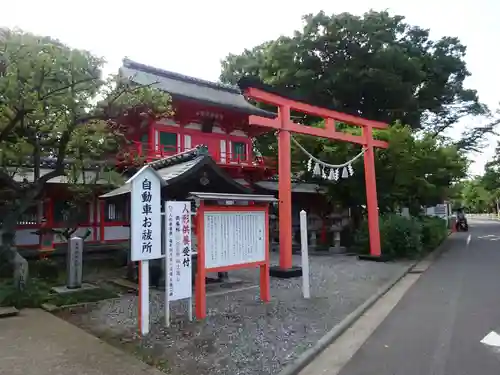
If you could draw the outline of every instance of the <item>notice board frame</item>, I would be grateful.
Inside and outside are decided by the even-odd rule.
[[[204,200],[202,194],[199,193],[200,197],[197,201],[197,207],[195,220],[196,224],[197,250],[197,272],[195,282],[195,312],[197,319],[204,319],[206,316],[206,276],[207,272],[225,272],[249,268],[259,268],[260,274],[260,297],[263,302],[270,302],[270,264],[269,253],[270,249],[269,242],[269,203],[277,200],[273,197],[263,196],[254,196],[265,198],[265,200],[252,200],[252,196],[239,195],[238,199],[234,200],[222,199],[212,201]],[[205,212],[220,212],[227,213],[232,212],[236,213],[241,212],[264,212],[265,222],[264,240],[265,246],[265,259],[261,261],[242,263],[212,268],[206,268],[205,263]],[[227,202],[226,204],[221,204],[220,201]],[[191,193],[196,198],[196,193]]]

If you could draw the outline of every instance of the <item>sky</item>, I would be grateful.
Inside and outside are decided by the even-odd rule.
[[[409,23],[431,29],[431,37],[456,36],[468,47],[467,64],[472,76],[467,79],[466,86],[478,90],[481,101],[487,104],[492,110],[496,109],[500,100],[497,89],[500,85],[500,75],[496,70],[500,56],[498,42],[500,35],[500,25],[496,18],[500,13],[500,0],[428,0],[412,1],[390,0],[351,0],[343,2],[328,0],[291,1],[281,0],[224,1],[220,0],[143,0],[139,1],[121,0],[89,0],[78,2],[55,0],[3,0],[0,15],[0,26],[17,27],[34,33],[53,36],[74,47],[88,50],[107,59],[106,72],[116,73],[123,57],[127,57],[145,64],[208,80],[217,80],[220,72],[220,61],[229,53],[239,53],[265,41],[284,35],[289,35],[301,27],[301,16],[323,10],[327,13],[348,12],[359,15],[371,9],[386,10],[406,17]],[[473,157],[472,174],[481,174],[485,163],[494,153],[495,138],[491,138],[489,147]],[[450,135],[459,135],[463,129],[488,121],[484,119],[471,118],[463,120],[456,126]]]

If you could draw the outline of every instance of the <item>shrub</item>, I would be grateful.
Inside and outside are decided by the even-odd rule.
[[[59,277],[59,268],[57,263],[53,259],[49,258],[44,258],[37,261],[34,266],[34,273],[37,278],[51,282],[57,281]]]
[[[424,249],[429,251],[433,250],[443,242],[447,236],[448,230],[445,220],[438,217],[431,217],[427,216],[419,218],[422,228],[422,242]]]
[[[408,218],[395,214],[386,214],[380,216],[379,225],[380,230],[381,244],[383,255],[389,258],[415,258],[422,254],[423,250],[422,241],[422,227],[419,221],[413,218]],[[367,221],[365,220],[356,234],[353,247],[355,251],[361,254],[369,254],[370,249],[369,242],[369,234]]]
[[[12,282],[7,282],[0,284],[0,306],[13,306],[19,309],[24,308],[40,307],[41,304],[45,302],[49,292],[49,287],[44,283],[35,279],[29,279],[24,290],[20,291],[16,289]]]
[[[9,262],[5,253],[0,253],[0,278],[11,278],[13,275],[13,271],[14,271],[11,263]]]
[[[118,294],[110,290],[105,289],[101,288],[92,289],[75,291],[70,293],[58,294],[53,294],[48,297],[47,302],[53,305],[58,306],[62,306],[75,304],[97,302],[102,300],[114,298],[118,297]]]

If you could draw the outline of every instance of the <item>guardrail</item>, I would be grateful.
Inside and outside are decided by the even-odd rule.
[[[466,215],[468,218],[475,219],[485,219],[496,220],[500,220],[500,215],[499,215],[495,213],[476,213],[472,214],[470,213]]]

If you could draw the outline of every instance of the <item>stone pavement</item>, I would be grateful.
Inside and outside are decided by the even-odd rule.
[[[131,355],[121,351],[65,321],[56,317],[49,313],[39,309],[21,310],[20,316],[0,319],[0,375],[65,375],[69,374],[88,375],[141,375],[164,375],[164,373],[142,362]]]

